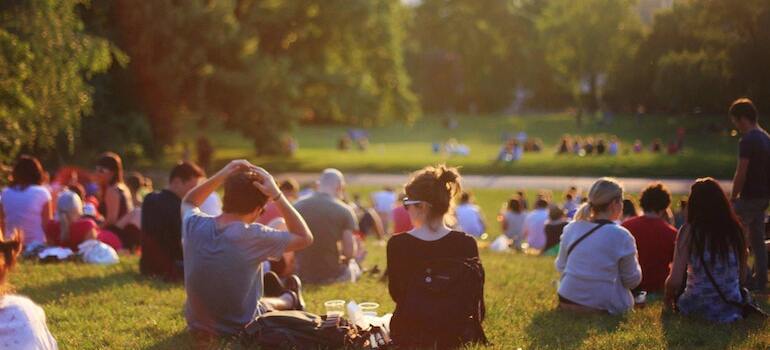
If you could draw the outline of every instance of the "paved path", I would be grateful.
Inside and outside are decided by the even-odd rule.
[[[463,185],[472,188],[511,189],[540,189],[563,190],[571,186],[575,186],[586,191],[596,179],[595,177],[536,176],[485,175],[468,175],[463,177]],[[654,181],[662,181],[672,193],[687,194],[694,179],[663,179],[641,178],[618,178],[623,184],[627,192],[639,192],[650,183]],[[346,175],[346,181],[353,185],[401,186],[409,179],[407,174],[390,174],[352,173]],[[291,176],[301,183],[311,182],[317,179],[318,173],[285,173],[277,177]],[[719,180],[726,192],[730,190],[732,183],[728,180]]]

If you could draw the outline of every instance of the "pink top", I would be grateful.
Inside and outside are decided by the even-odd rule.
[[[394,226],[394,234],[398,234],[406,232],[412,230],[413,228],[409,215],[406,209],[402,206],[397,206],[393,209],[392,214]]]

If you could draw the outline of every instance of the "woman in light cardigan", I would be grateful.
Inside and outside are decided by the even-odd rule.
[[[633,309],[634,299],[630,290],[638,286],[642,277],[634,238],[627,230],[616,223],[622,214],[623,189],[615,179],[601,178],[593,184],[588,195],[588,201],[579,208],[575,216],[575,221],[565,226],[561,240],[559,255],[556,261],[556,267],[561,276],[558,292],[560,308],[578,311],[597,311],[620,314]]]

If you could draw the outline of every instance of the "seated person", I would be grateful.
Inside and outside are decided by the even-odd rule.
[[[309,196],[299,200],[295,205],[297,210],[307,222],[314,235],[315,242],[308,248],[296,254],[298,274],[304,282],[320,284],[340,282],[354,282],[360,276],[360,270],[356,264],[357,250],[357,245],[354,233],[358,228],[357,218],[351,207],[341,201],[344,193],[344,177],[340,171],[335,169],[326,169],[322,173],[318,183],[318,190]],[[342,246],[341,252],[337,244]]]
[[[160,277],[168,281],[180,281],[183,276],[183,259],[181,241],[182,220],[180,209],[182,198],[205,177],[204,172],[196,165],[190,162],[180,162],[170,172],[168,185],[165,189],[151,193],[145,196],[141,209],[142,245],[142,254],[139,264],[140,272],[145,275]]]
[[[640,202],[644,214],[627,220],[621,225],[629,230],[635,239],[639,256],[638,257],[642,270],[642,281],[637,289],[653,293],[659,293],[663,291],[665,280],[669,273],[669,266],[673,260],[675,241],[677,230],[664,219],[671,202],[670,193],[662,183],[654,183],[644,189],[641,195]]]
[[[47,241],[49,245],[60,246],[72,249],[74,252],[78,252],[78,246],[83,242],[90,239],[97,239],[109,245],[117,251],[122,249],[122,245],[117,235],[107,230],[100,229],[94,220],[84,215],[83,208],[83,204],[79,196],[75,193],[68,190],[59,193],[56,209],[58,220],[51,220],[46,226],[45,232]]]
[[[742,303],[743,299],[741,289],[742,276],[747,276],[748,266],[748,249],[744,231],[733,209],[719,183],[711,178],[699,179],[692,185],[688,205],[688,216],[687,223],[679,232],[676,242],[673,265],[670,274],[666,280],[664,301],[667,308],[673,308],[685,315],[696,315],[711,321],[722,323],[730,323],[743,318],[741,307],[728,302]]]
[[[463,232],[480,239],[486,231],[486,223],[485,223],[480,209],[473,201],[472,194],[468,192],[463,192],[460,197],[459,205],[456,207],[455,212],[458,226]]]
[[[583,204],[576,214],[575,221],[565,226],[555,267],[561,275],[558,291],[559,305],[562,309],[585,312],[608,312],[612,314],[620,314],[631,310],[634,305],[634,298],[630,290],[639,286],[642,277],[641,268],[637,260],[637,252],[633,236],[624,228],[614,222],[619,219],[622,213],[623,188],[614,179],[602,178],[593,184],[588,194],[588,203]]]
[[[242,159],[231,162],[213,176],[190,191],[182,201],[182,244],[184,259],[184,277],[186,294],[185,315],[189,328],[198,342],[205,342],[220,336],[235,336],[256,317],[270,310],[304,309],[304,304],[300,291],[300,281],[295,275],[287,281],[287,290],[277,297],[263,297],[263,263],[268,257],[278,258],[286,251],[293,251],[305,248],[313,242],[313,236],[302,218],[280,191],[272,176],[266,171]],[[278,203],[281,214],[285,219],[288,231],[277,231],[254,222],[261,214],[268,199]],[[210,194],[224,184],[223,214],[214,218],[204,214],[198,208]]]
[[[7,281],[8,273],[15,265],[17,257],[21,249],[21,244],[18,235],[10,240],[3,239],[3,235],[0,231],[0,292],[0,340],[0,344],[10,345],[14,349],[29,349],[52,350],[57,349],[58,345],[46,325],[46,317],[43,309],[26,297],[9,293],[10,289]]]
[[[553,248],[558,247],[564,227],[569,223],[565,219],[565,215],[564,210],[555,205],[551,205],[549,208],[549,219],[545,226],[546,243],[543,252],[545,253]]]
[[[444,222],[453,199],[460,190],[460,176],[456,169],[441,166],[437,168],[429,167],[415,173],[410,181],[405,187],[406,197],[402,202],[407,209],[414,228],[406,233],[394,236],[388,241],[387,250],[388,287],[391,296],[396,305],[395,311],[390,325],[394,342],[403,347],[419,347],[444,349],[458,346],[465,342],[480,339],[468,339],[462,335],[468,334],[468,318],[461,324],[443,324],[447,319],[433,314],[416,313],[414,308],[410,307],[416,300],[414,278],[418,273],[422,273],[425,265],[441,259],[470,259],[479,257],[476,241],[473,237],[465,233],[451,230]],[[479,324],[484,314],[483,292],[479,304],[471,307],[481,314],[476,316]],[[484,333],[482,329],[475,329],[471,331]],[[483,290],[483,268],[481,286]]]

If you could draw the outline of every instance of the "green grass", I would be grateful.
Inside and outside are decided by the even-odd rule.
[[[344,152],[336,150],[337,140],[348,130],[347,126],[302,126],[293,134],[301,146],[294,157],[269,157],[255,158],[251,141],[234,132],[224,131],[214,126],[206,131],[216,148],[215,163],[221,164],[226,160],[242,157],[252,159],[273,171],[316,171],[328,167],[335,167],[344,171],[393,173],[413,171],[426,165],[443,162],[462,166],[465,173],[489,174],[564,175],[650,177],[694,177],[711,176],[728,179],[733,173],[737,138],[729,136],[726,131],[730,126],[725,116],[645,116],[642,123],[638,124],[633,117],[617,116],[610,127],[591,123],[578,130],[572,117],[566,114],[538,114],[521,116],[493,115],[460,117],[458,129],[452,130],[445,129],[438,117],[426,117],[410,126],[397,123],[370,129],[370,148],[363,152],[355,150]],[[599,157],[555,156],[556,146],[563,134],[587,136],[618,135],[626,149],[638,138],[647,146],[654,138],[661,138],[664,143],[674,139],[678,126],[687,129],[685,152],[672,157],[664,154],[622,154],[617,157],[603,156]],[[546,146],[544,152],[537,154],[526,153],[522,161],[512,164],[492,164],[500,148],[502,132],[516,133],[525,130],[530,137],[542,138]],[[469,157],[451,157],[431,153],[432,142],[444,142],[451,138],[468,145],[472,151]],[[176,147],[169,150],[166,164],[179,158],[181,147]],[[186,130],[182,139],[193,140],[202,133],[198,130]],[[714,124],[726,132],[712,133],[707,131],[708,124]]]
[[[718,325],[665,313],[660,302],[652,302],[645,308],[624,316],[576,315],[557,311],[554,282],[558,277],[553,265],[553,258],[497,253],[482,250],[482,259],[487,273],[486,296],[488,315],[484,327],[493,345],[489,349],[541,348],[546,349],[581,348],[588,349],[636,349],[749,348],[764,349],[770,347],[770,325],[758,320],[743,321],[731,326]],[[182,312],[185,296],[183,286],[145,278],[138,274],[138,257],[123,257],[120,264],[108,267],[71,263],[41,265],[23,262],[12,275],[11,281],[18,293],[29,296],[46,310],[49,328],[63,349],[185,349],[191,346]],[[368,275],[357,284],[316,287],[308,286],[305,290],[310,312],[323,312],[323,301],[333,299],[380,302],[382,311],[392,311],[394,306],[387,292],[387,285]],[[475,192],[494,237],[501,230],[493,219],[508,194],[504,191],[480,190]],[[369,240],[367,266],[385,266],[385,246]],[[366,195],[375,187],[354,187],[349,191]],[[534,190],[527,193],[533,199]]]

